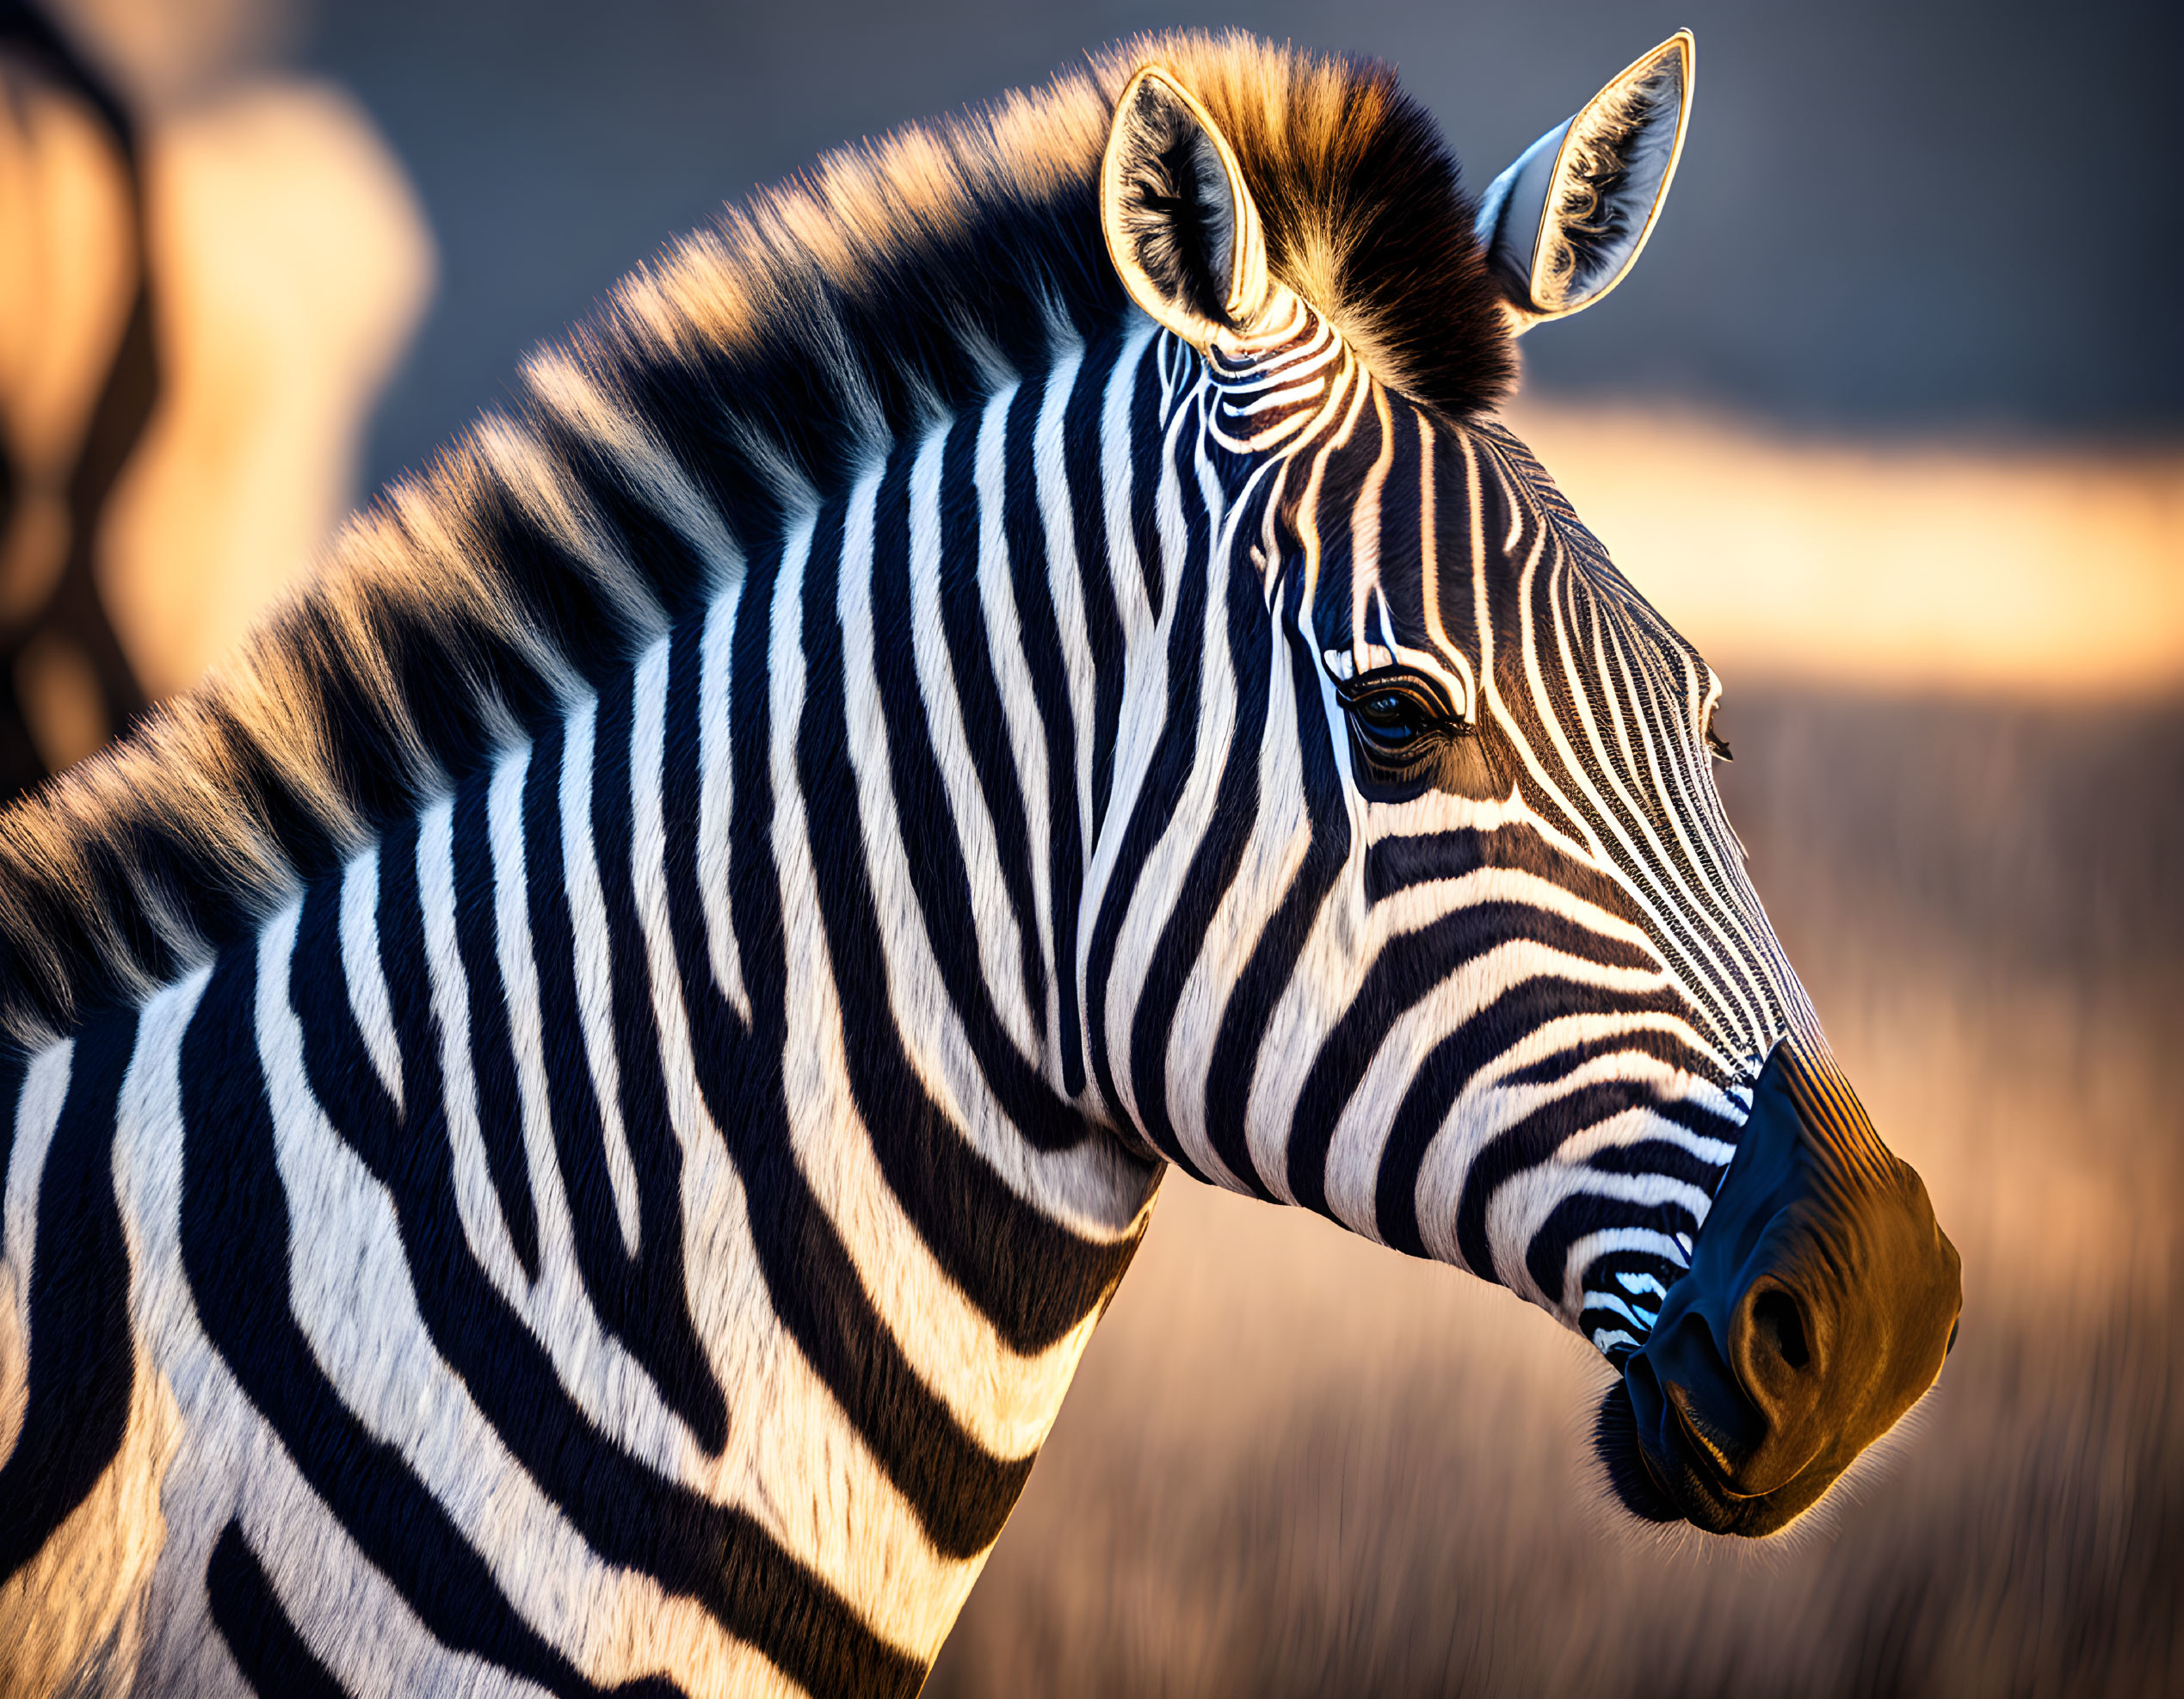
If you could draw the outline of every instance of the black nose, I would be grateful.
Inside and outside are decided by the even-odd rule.
[[[1783,1044],[1768,1060],[1735,1158],[1698,1237],[1689,1271],[1671,1286],[1647,1343],[1626,1362],[1624,1382],[1603,1407],[1599,1434],[1610,1478],[1631,1509],[1657,1520],[1666,1509],[1715,1531],[1762,1535],[1778,1529],[1818,1498],[1863,1448],[1887,1430],[1938,1375],[1961,1301],[1957,1256],[1935,1224],[1919,1177],[1882,1148],[1838,1075],[1813,1083],[1814,1066]]]

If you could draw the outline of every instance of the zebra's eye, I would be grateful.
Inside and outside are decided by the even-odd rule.
[[[1718,758],[1724,762],[1734,761],[1734,757],[1731,745],[1715,727],[1713,713],[1710,712],[1707,717],[1705,733],[1706,738],[1712,753]]]
[[[1360,698],[1348,705],[1352,720],[1361,738],[1378,749],[1394,755],[1424,736],[1429,726],[1420,704],[1404,690],[1388,689]]]
[[[1355,776],[1367,796],[1381,800],[1404,800],[1436,783],[1446,752],[1457,746],[1465,729],[1449,713],[1435,687],[1414,674],[1397,670],[1385,670],[1344,683],[1338,689],[1351,732]]]

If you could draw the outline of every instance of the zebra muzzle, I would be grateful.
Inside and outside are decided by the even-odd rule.
[[[1809,1060],[1785,1040],[1762,1069],[1737,1153],[1695,1242],[1689,1270],[1670,1287],[1647,1343],[1631,1356],[1601,1412],[1598,1437],[1611,1485],[1629,1510],[1652,1521],[1687,1520],[1711,1531],[1757,1536],[1778,1532],[1806,1510],[1934,1383],[1949,1350],[1961,1303],[1960,1265],[1916,1171],[1885,1152],[1830,1063]]]

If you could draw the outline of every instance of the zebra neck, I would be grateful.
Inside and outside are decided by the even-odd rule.
[[[562,759],[564,799],[628,775],[633,930],[644,935],[667,1072],[694,1087],[697,1143],[716,1134],[728,1148],[768,1300],[761,1327],[785,1328],[878,1472],[924,1535],[932,1651],[1014,1502],[1097,1318],[1142,1235],[1157,1175],[1081,1109],[1071,962],[1091,736],[1077,737],[1066,693],[1030,686],[1112,664],[1083,636],[1078,656],[1038,653],[1041,640],[1061,643],[1070,590],[1046,548],[1057,488],[1009,469],[1041,429],[1058,436],[1105,386],[1070,373],[1025,385],[902,451],[749,564],[743,581],[645,656],[631,677],[628,707],[603,695],[587,752],[579,714]],[[768,1494],[809,1497],[794,1470]]]
[[[480,1656],[560,1691],[641,1678],[663,1646],[693,1691],[765,1686],[756,1659],[814,1692],[915,1690],[1021,1491],[1092,1328],[1142,1234],[1157,1174],[1072,1104],[1039,1043],[1058,976],[990,942],[1040,936],[1040,899],[1002,925],[1009,890],[941,799],[989,796],[977,713],[955,703],[961,746],[949,744],[923,635],[886,652],[873,611],[911,577],[972,571],[908,541],[922,484],[958,449],[954,432],[905,455],[750,562],[743,584],[674,627],[567,718],[446,793],[145,1010],[113,1126],[142,1387],[172,1390],[182,1435],[163,1488],[159,1574],[256,1633],[348,1649],[357,1604],[425,1671]],[[168,1690],[231,1641],[186,1610],[144,1657]],[[1027,783],[1025,843],[1046,805]],[[594,1622],[646,1625],[602,1639]]]

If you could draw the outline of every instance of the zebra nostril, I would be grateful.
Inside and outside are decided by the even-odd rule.
[[[1816,1314],[1806,1294],[1777,1277],[1764,1276],[1747,1290],[1733,1314],[1725,1345],[1742,1391],[1778,1440],[1805,1432],[1824,1389],[1825,1318]]]
[[[1751,1326],[1759,1344],[1793,1370],[1803,1370],[1811,1361],[1811,1353],[1802,1313],[1793,1295],[1780,1288],[1771,1288],[1758,1294],[1751,1307]]]

